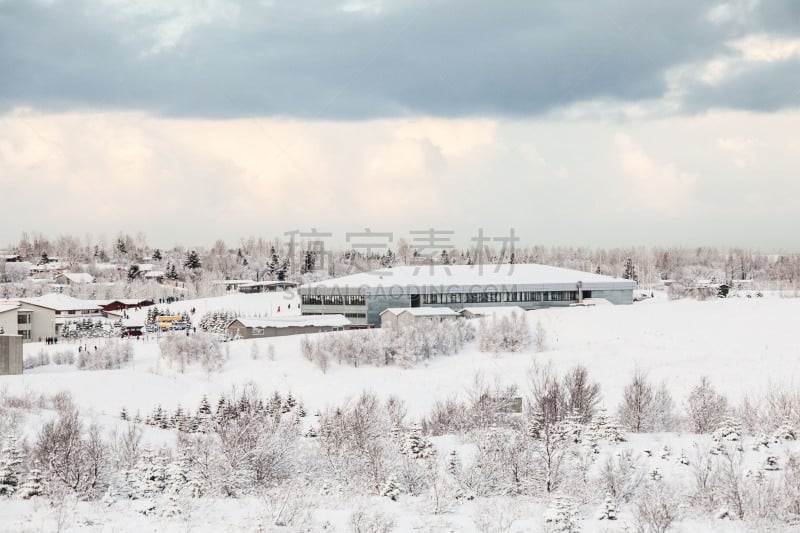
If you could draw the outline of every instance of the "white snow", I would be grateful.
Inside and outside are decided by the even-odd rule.
[[[535,288],[545,286],[556,286],[567,289],[575,289],[578,282],[582,282],[585,289],[613,289],[634,288],[636,284],[632,281],[597,274],[538,264],[485,264],[483,265],[467,265],[401,266],[360,273],[304,285],[303,289],[326,288],[365,288],[372,289],[396,286],[405,286],[468,287],[494,285],[499,287],[513,285]]]
[[[94,302],[89,300],[81,300],[65,294],[57,293],[50,293],[40,297],[30,298],[22,298],[18,300],[24,304],[34,305],[58,311],[67,311],[74,310],[78,311],[91,310],[101,310],[100,306]]]
[[[603,404],[612,414],[633,369],[645,370],[653,381],[665,381],[680,409],[689,391],[704,375],[734,403],[747,394],[790,382],[800,371],[800,343],[794,331],[800,311],[800,300],[774,297],[668,301],[659,297],[629,306],[555,308],[526,312],[529,325],[541,322],[548,335],[545,353],[492,354],[478,352],[474,344],[455,356],[440,357],[413,368],[330,365],[325,374],[300,354],[300,336],[230,342],[222,347],[230,355],[221,372],[209,375],[196,368],[181,374],[160,362],[156,341],[125,340],[135,347],[135,359],[120,370],[78,371],[70,367],[51,365],[33,369],[20,376],[0,376],[0,388],[10,394],[31,395],[69,390],[88,417],[111,429],[121,423],[115,418],[123,405],[132,414],[149,412],[157,403],[170,410],[179,404],[193,410],[204,393],[214,403],[218,396],[252,381],[266,394],[274,390],[291,391],[311,413],[368,389],[382,397],[397,396],[407,402],[410,417],[423,416],[437,399],[465,395],[477,372],[488,382],[515,383],[524,388],[532,363],[551,361],[559,371],[581,363],[602,386]],[[525,498],[494,498],[457,504],[449,513],[438,517],[427,514],[423,502],[404,495],[398,503],[377,497],[320,499],[313,493],[305,500],[317,525],[329,520],[337,531],[349,531],[348,519],[353,508],[379,509],[395,520],[395,531],[478,531],[471,518],[485,506],[494,510],[509,506],[518,515],[509,531],[543,531],[546,503]],[[72,530],[91,531],[106,527],[125,532],[150,530],[179,531],[270,530],[269,505],[265,499],[248,496],[238,499],[208,499],[188,501],[182,518],[147,518],[133,511],[130,503],[119,503],[108,509],[97,503],[77,502],[67,506]],[[624,447],[632,450],[646,476],[656,469],[672,479],[689,480],[692,472],[675,460],[683,452],[693,461],[695,447],[709,445],[709,436],[656,433],[630,436]],[[281,293],[261,293],[179,302],[166,306],[175,312],[196,308],[196,315],[212,309],[237,309],[262,314],[287,301]],[[54,530],[60,510],[17,499],[4,501],[0,529],[24,525],[30,530]],[[684,516],[675,530],[690,531],[745,532],[749,524],[741,521],[713,520]],[[619,510],[616,523],[595,520],[586,507],[578,518],[581,531],[632,530],[630,508]],[[441,456],[456,448],[463,459],[470,455],[459,438],[450,436],[433,439]],[[175,432],[147,427],[144,439],[151,444],[174,443]],[[25,353],[78,347],[69,343],[50,346],[34,343],[24,345]],[[768,453],[748,451],[746,468],[756,468]],[[263,355],[272,344],[276,358],[250,358],[254,343]],[[789,448],[782,446],[768,451],[787,458]],[[26,436],[35,431],[41,421],[26,424]],[[670,457],[661,458],[663,445],[669,446]]]

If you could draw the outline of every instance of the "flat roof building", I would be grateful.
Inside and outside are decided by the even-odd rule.
[[[327,316],[299,316],[262,318],[240,317],[230,322],[227,329],[230,339],[245,339],[281,336],[320,332],[339,331],[347,328],[352,322],[340,315],[329,315]]]
[[[517,306],[525,310],[569,305],[581,302],[586,298],[603,298],[614,304],[633,304],[634,281],[574,270],[537,264],[486,264],[482,265],[467,265],[403,266],[361,273],[304,285],[299,290],[302,300],[301,308],[303,315],[342,314],[356,324],[380,325],[382,311],[392,308],[446,307],[456,311],[464,308]]]

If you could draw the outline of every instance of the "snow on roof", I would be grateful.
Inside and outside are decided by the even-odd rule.
[[[445,307],[437,308],[439,307],[420,307],[416,308],[389,308],[383,311],[381,314],[388,312],[399,315],[405,311],[414,316],[422,317],[427,316],[457,316],[458,313],[449,308]]]
[[[165,274],[164,271],[156,270],[149,270],[151,271],[147,271],[144,275],[145,278],[157,278],[164,277]]]
[[[153,270],[154,266],[153,264],[149,263],[139,263],[137,265],[140,271],[144,272]]]
[[[132,317],[130,318],[126,318],[122,319],[122,326],[126,328],[143,328],[145,325],[145,321],[144,317]]]
[[[301,290],[311,292],[315,289],[359,288],[371,293],[386,291],[394,287],[414,287],[422,292],[427,288],[444,288],[455,290],[478,286],[488,286],[503,287],[511,285],[517,286],[521,290],[551,289],[560,290],[569,290],[575,288],[578,282],[582,283],[584,289],[633,289],[636,285],[634,281],[563,268],[536,264],[485,264],[483,265],[468,265],[402,266],[355,274],[304,285]]]
[[[237,321],[246,327],[280,328],[289,327],[343,327],[351,324],[350,320],[340,314],[331,314],[329,315],[310,315],[285,317],[263,318],[240,317],[231,322],[232,323]]]
[[[228,285],[241,284],[247,284],[254,283],[253,280],[247,280],[231,279],[229,280],[212,280],[211,283],[214,284],[224,284]]]
[[[94,263],[94,265],[93,266],[99,270],[106,270],[119,269],[120,267],[119,265],[112,263]]]
[[[476,316],[501,315],[509,315],[515,312],[518,313],[525,313],[524,309],[518,306],[487,306],[485,307],[466,307],[460,310],[460,312],[468,312]]]
[[[0,303],[0,314],[10,311],[19,309],[19,303]]]
[[[77,283],[92,283],[95,279],[88,273],[77,273],[67,272],[62,275],[67,278],[70,282]]]
[[[127,306],[134,306],[142,304],[148,302],[152,301],[148,299],[108,299],[106,300],[92,300],[90,301],[102,307],[108,306],[112,303],[117,302]]]
[[[279,285],[296,286],[297,284],[293,282],[287,281],[268,280],[266,281],[250,282],[240,285],[243,287],[271,286],[275,285]]]
[[[82,300],[60,293],[50,293],[40,297],[32,298],[23,298],[18,301],[31,305],[52,309],[58,311],[81,310],[99,310],[100,306],[91,301]]]

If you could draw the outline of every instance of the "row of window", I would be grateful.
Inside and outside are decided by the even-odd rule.
[[[342,314],[347,318],[356,318],[365,319],[366,317],[366,313],[362,313],[347,312]],[[322,316],[326,314],[327,313],[304,313],[304,316],[308,316],[312,315],[317,316]]]
[[[444,304],[477,303],[522,302],[559,301],[577,301],[577,291],[546,291],[540,292],[525,291],[521,292],[488,292],[466,293],[428,294],[421,295],[422,304]],[[302,295],[302,303],[308,305],[332,305],[361,306],[365,305],[365,297],[361,295]]]
[[[539,292],[528,291],[524,292],[497,292],[473,293],[429,294],[421,295],[422,304],[498,303],[501,302],[525,302],[558,301],[574,301],[578,299],[577,291],[549,291]]]
[[[93,310],[81,310],[80,314],[85,315],[100,314],[101,310],[97,310],[91,309]],[[56,310],[58,311],[55,311],[55,315],[59,316],[65,313],[69,315],[73,315],[77,314],[77,310],[60,311]]]
[[[365,297],[362,295],[302,295],[302,304],[319,305],[358,305],[362,306],[365,305]]]

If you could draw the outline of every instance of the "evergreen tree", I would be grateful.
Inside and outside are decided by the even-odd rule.
[[[316,251],[308,250],[304,252],[303,262],[301,269],[301,273],[306,273],[311,272],[315,269],[316,263]]]
[[[633,262],[630,257],[626,259],[624,272],[622,278],[632,280],[638,283],[638,276]]]
[[[0,451],[0,495],[11,496],[16,492],[19,486],[19,475],[22,463],[22,454],[17,444],[16,439],[12,436],[6,436],[3,447]]]
[[[435,454],[435,450],[429,440],[422,435],[418,426],[415,426],[407,436],[402,448],[402,452],[412,458],[417,459],[423,459],[431,457]]]
[[[550,524],[550,530],[555,532],[566,533],[572,533],[578,531],[576,521],[576,510],[575,505],[571,499],[565,496],[557,496],[550,507],[545,511],[545,522]]]
[[[138,278],[140,274],[140,268],[138,264],[132,264],[128,269],[127,273],[127,277],[129,281],[132,281]]]
[[[617,520],[616,504],[615,500],[610,493],[607,493],[603,507],[598,518],[601,520],[605,519],[610,520]]]
[[[19,492],[20,496],[24,499],[29,499],[35,496],[40,496],[43,494],[44,490],[41,471],[35,467],[29,470]]]
[[[200,268],[201,264],[199,256],[196,251],[192,250],[192,251],[188,252],[185,259],[184,263],[184,267],[188,269],[193,270]]]
[[[211,407],[207,395],[203,395],[199,406],[197,412],[198,417],[211,417]]]
[[[389,478],[380,495],[387,497],[393,501],[397,501],[400,495],[400,489],[397,483],[396,478],[393,473]]]
[[[153,260],[159,261],[163,258],[162,253],[159,249],[155,249],[153,252],[152,256]]]
[[[123,407],[120,414],[120,418],[127,421],[129,419],[129,415],[126,407],[123,406]]]

